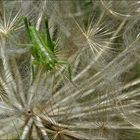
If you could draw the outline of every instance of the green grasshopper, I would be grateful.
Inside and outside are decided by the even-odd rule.
[[[72,78],[72,72],[70,64],[67,61],[63,60],[59,60],[56,55],[55,53],[55,49],[56,45],[52,40],[50,36],[49,28],[48,24],[48,20],[46,18],[45,20],[46,32],[47,36],[46,38],[38,31],[36,29],[33,25],[32,27],[30,21],[29,23],[26,17],[24,17],[24,22],[27,32],[27,33],[32,45],[31,46],[31,53],[34,58],[33,64],[39,66],[43,66],[47,72],[50,71],[52,71],[56,66],[61,65],[65,65],[67,66],[68,74],[68,79],[71,80]]]

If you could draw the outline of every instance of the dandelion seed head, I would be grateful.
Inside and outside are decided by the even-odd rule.
[[[132,18],[127,24],[125,30],[124,35],[123,35],[125,43],[127,47],[131,45],[133,42],[139,38],[140,26],[140,17],[139,16]]]
[[[11,139],[13,136],[13,139],[55,139],[74,140],[72,139],[85,140],[123,140],[134,139],[139,132],[139,79],[128,82],[124,77],[131,74],[129,73],[138,60],[135,54],[139,49],[139,42],[135,38],[138,34],[134,34],[134,41],[128,43],[129,47],[124,48],[116,54],[114,54],[114,44],[116,43],[116,49],[121,48],[123,45],[116,42],[121,38],[121,44],[127,38],[122,39],[122,35],[123,33],[127,34],[127,29],[126,19],[117,21],[107,18],[105,21],[106,16],[105,11],[100,9],[102,5],[100,2],[90,1],[86,1],[82,4],[78,1],[63,1],[59,2],[51,1],[41,1],[41,3],[37,1],[31,1],[26,4],[24,2],[20,5],[27,10],[31,4],[34,8],[34,12],[32,13],[30,18],[33,18],[34,26],[36,26],[38,30],[44,30],[43,21],[45,16],[49,17],[49,24],[58,28],[57,34],[54,38],[56,41],[60,35],[59,44],[63,52],[62,54],[67,56],[72,63],[73,69],[72,68],[73,78],[71,82],[62,74],[65,68],[61,67],[54,72],[49,72],[47,73],[39,67],[32,68],[30,52],[24,51],[16,51],[16,49],[12,49],[13,55],[2,55],[1,59],[0,88],[0,93],[1,97],[0,104],[0,138]],[[12,27],[9,33],[14,31],[17,27]],[[99,13],[95,16],[91,9]],[[3,38],[1,44],[6,45]],[[24,33],[20,30],[18,30],[19,34]],[[27,40],[24,35],[22,35],[23,39]],[[126,29],[124,33],[123,29],[124,25]],[[9,39],[10,44],[14,43]],[[66,49],[68,55],[64,53]],[[113,25],[113,31],[110,26]],[[91,17],[87,14],[91,13]],[[53,26],[51,30],[53,33]]]
[[[17,23],[19,24],[19,20],[21,19],[21,15],[20,12],[22,11],[20,11],[16,14],[13,16],[12,13],[13,12],[12,10],[8,16],[5,9],[4,11],[4,17],[1,18],[0,23],[0,31],[1,35],[8,36],[10,34],[11,34],[12,31],[15,31],[21,28],[22,26],[23,25],[18,26]]]
[[[111,0],[105,1],[107,0],[101,0],[101,2],[105,9],[114,16],[118,18],[119,18],[123,19],[124,17],[131,18],[134,16],[140,15],[139,14],[139,12],[140,4],[138,0],[134,1],[135,2],[125,0],[119,1],[115,1],[115,2]]]

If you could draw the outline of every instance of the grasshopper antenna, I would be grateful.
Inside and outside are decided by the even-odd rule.
[[[27,33],[29,38],[31,39],[30,31],[29,26],[31,26],[31,24],[32,23],[28,22],[27,17],[22,18],[24,19],[24,22]]]
[[[47,36],[47,43],[49,48],[53,51],[54,51],[54,46],[51,39],[49,30],[48,19],[45,19],[45,24]]]

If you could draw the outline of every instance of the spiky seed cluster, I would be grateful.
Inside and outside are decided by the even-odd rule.
[[[139,111],[139,86],[140,82],[139,77],[139,17],[138,12],[134,11],[139,9],[138,1],[133,2],[122,1],[124,2],[103,1],[105,0],[97,1],[47,1],[31,1],[27,3],[20,1],[20,6],[18,1],[1,1],[4,10],[0,10],[1,12],[0,31],[0,56],[1,60],[0,75],[0,139],[22,139],[20,140],[31,139],[58,140],[129,140],[140,140],[139,133],[140,126]],[[18,38],[19,42],[24,42],[28,45],[28,39],[21,29],[24,21],[18,22],[21,18],[21,12],[14,13],[6,7],[15,5],[24,12],[29,11],[29,17],[38,30],[44,31],[43,20],[46,15],[48,17],[50,26],[53,25],[50,29],[52,38],[59,39],[60,53],[72,63],[73,78],[71,82],[63,76],[64,67],[53,73],[47,73],[42,69],[37,67],[32,72],[31,55],[30,51],[19,52],[15,50],[12,56],[7,53],[7,48],[9,48],[9,44],[13,44],[13,40],[9,39],[9,35],[17,39],[15,34],[19,34]],[[30,11],[31,4],[35,9]],[[11,14],[7,18],[7,12]],[[124,11],[120,10],[122,5]],[[127,4],[132,8],[128,9]],[[122,16],[127,18],[122,19]],[[33,72],[35,76],[33,78]],[[37,17],[37,19],[32,18]]]

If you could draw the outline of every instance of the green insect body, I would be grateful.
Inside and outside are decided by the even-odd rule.
[[[24,21],[27,32],[30,40],[32,44],[31,51],[31,53],[34,58],[33,64],[42,66],[44,67],[46,71],[51,71],[58,65],[62,65],[62,64],[67,66],[68,72],[68,77],[71,81],[71,68],[70,64],[66,61],[60,60],[56,57],[55,52],[55,45],[51,39],[48,26],[48,22],[49,21],[45,20],[46,30],[47,37],[46,39],[41,35],[39,31],[37,31],[35,27],[30,24],[27,20],[27,18],[24,18]]]

